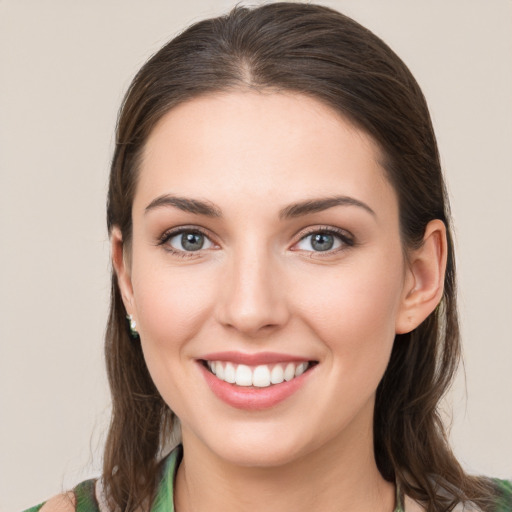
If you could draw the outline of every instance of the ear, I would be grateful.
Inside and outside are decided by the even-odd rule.
[[[428,222],[421,247],[410,252],[407,264],[406,274],[400,310],[397,316],[395,330],[396,334],[403,334],[411,331],[421,324],[434,310],[439,303],[443,295],[447,256],[447,247],[446,228],[442,220],[436,219]]]
[[[114,226],[111,232],[111,252],[112,262],[117,278],[118,284],[126,311],[130,314],[134,314],[133,291],[131,280],[130,263],[126,253],[121,231],[117,226]]]

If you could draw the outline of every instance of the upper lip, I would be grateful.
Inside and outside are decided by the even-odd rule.
[[[249,366],[254,366],[268,364],[273,364],[291,362],[307,362],[312,360],[301,356],[271,352],[263,352],[250,354],[236,351],[225,351],[206,354],[200,357],[199,360],[210,361],[220,361],[231,362],[237,364],[243,364]]]

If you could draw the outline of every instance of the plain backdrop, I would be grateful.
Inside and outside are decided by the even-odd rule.
[[[106,185],[117,111],[130,80],[145,60],[177,32],[194,21],[227,11],[235,2],[223,0],[0,0],[0,489],[0,511],[5,512],[31,506],[85,478],[98,475],[101,463],[101,449],[108,421],[109,404],[102,350],[109,289],[109,248],[104,219]],[[512,478],[512,0],[335,0],[323,2],[355,18],[382,37],[406,62],[424,90],[431,109],[452,200],[456,231],[467,386],[461,374],[446,401],[455,408],[451,440],[458,456],[469,471]]]

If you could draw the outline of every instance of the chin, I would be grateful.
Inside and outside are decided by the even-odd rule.
[[[303,432],[298,432],[294,435],[287,429],[274,425],[272,429],[266,424],[254,425],[239,426],[229,432],[220,432],[216,435],[203,438],[203,444],[213,454],[228,463],[241,467],[268,468],[284,466],[297,460],[318,448],[319,440],[307,435]],[[187,440],[185,436],[185,445]]]
[[[253,468],[270,468],[281,467],[293,462],[299,457],[299,450],[289,447],[277,446],[272,441],[251,446],[231,446],[219,453],[227,462],[240,467]]]

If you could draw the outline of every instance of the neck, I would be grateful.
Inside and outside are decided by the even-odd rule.
[[[349,511],[354,512],[372,511],[392,512],[395,506],[395,486],[384,480],[377,469],[373,452],[372,431],[364,435],[360,434],[348,442],[337,440],[312,451],[304,456],[277,467],[240,467],[218,457],[199,442],[188,442],[191,437],[184,435],[184,457],[177,474],[175,489],[175,502],[176,512],[200,512],[206,510],[210,512],[261,512],[284,512],[290,510],[301,512],[316,510],[327,512]]]

